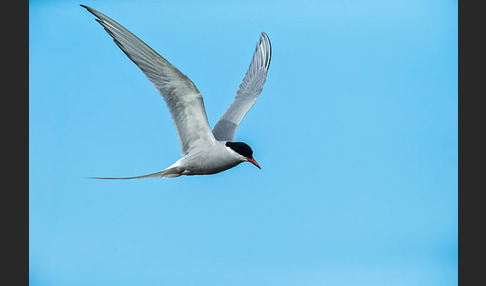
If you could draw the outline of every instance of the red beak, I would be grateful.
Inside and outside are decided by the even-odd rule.
[[[255,159],[251,158],[248,159],[247,157],[247,161],[253,164],[260,169],[261,169],[261,168],[257,162],[256,163]]]

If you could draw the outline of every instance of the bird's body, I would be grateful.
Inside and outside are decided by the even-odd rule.
[[[245,158],[228,147],[222,142],[217,141],[210,146],[206,146],[203,148],[197,148],[193,150],[176,162],[175,165],[182,171],[181,175],[199,175],[214,174],[231,168],[245,161]]]
[[[250,66],[237,92],[233,102],[216,124],[213,130],[210,129],[205,110],[202,96],[192,81],[166,60],[124,27],[102,13],[86,6],[80,5],[97,17],[97,21],[102,25],[118,46],[142,71],[152,83],[162,96],[168,107],[175,125],[181,147],[183,157],[163,171],[141,176],[121,178],[101,178],[105,179],[163,178],[177,177],[183,175],[203,175],[214,174],[226,170],[246,161],[251,163],[260,168],[252,156],[253,152],[247,144],[240,142],[233,142],[236,131],[241,121],[261,93],[269,66],[271,52],[269,39],[266,34],[262,33],[253,56]]]
[[[206,175],[218,173],[231,168],[243,162],[247,161],[247,159],[234,151],[230,147],[225,146],[225,142],[216,141],[210,145],[206,145],[201,148],[195,148],[166,169],[162,171],[146,175],[134,177],[122,178],[123,179],[146,178],[166,178],[177,177],[183,175]]]

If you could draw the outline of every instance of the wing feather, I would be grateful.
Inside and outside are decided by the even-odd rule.
[[[259,43],[257,43],[249,68],[238,90],[232,103],[215,125],[213,129],[213,133],[216,139],[220,141],[234,141],[236,131],[241,121],[255,102],[261,93],[265,82],[268,69],[270,64],[271,54],[271,45],[268,36],[263,32],[262,32]]]
[[[121,25],[102,13],[84,5],[80,5],[97,17],[97,21],[113,39],[117,45],[128,57],[132,61],[137,65],[162,96],[168,107],[175,125],[179,139],[183,156],[193,148],[216,140],[211,132],[205,110],[202,96],[191,80],[141,40]]]

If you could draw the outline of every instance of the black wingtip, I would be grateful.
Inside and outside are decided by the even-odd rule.
[[[266,40],[270,42],[268,35],[264,32],[262,30],[261,35],[262,37],[266,38]]]
[[[261,33],[261,37],[265,38],[268,42],[269,46],[269,55],[268,60],[265,64],[266,69],[268,70],[270,65],[271,59],[272,50],[271,46],[271,42],[268,36],[265,32],[262,31]],[[261,40],[260,38],[260,43],[258,44],[261,44]]]
[[[95,12],[97,12],[96,10],[88,6],[81,4],[79,5],[84,8],[89,12],[96,16]]]
[[[81,7],[86,9],[87,11],[96,16],[94,12],[95,10],[92,8],[88,6],[81,4],[80,5]]]

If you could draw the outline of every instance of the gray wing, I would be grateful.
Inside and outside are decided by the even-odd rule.
[[[233,102],[218,121],[213,129],[213,133],[216,139],[220,141],[234,141],[236,131],[241,121],[249,110],[254,104],[261,92],[266,79],[267,72],[269,67],[271,56],[271,45],[268,36],[263,32],[262,32],[259,43],[258,43],[248,70],[237,92]]]
[[[116,22],[107,16],[100,12],[87,6],[81,5],[98,18],[97,21],[101,24],[121,50],[136,64],[161,94],[168,107],[175,125],[179,139],[183,155],[187,154],[192,148],[215,141],[215,139],[210,128],[205,110],[202,96],[191,80],[132,33]]]

